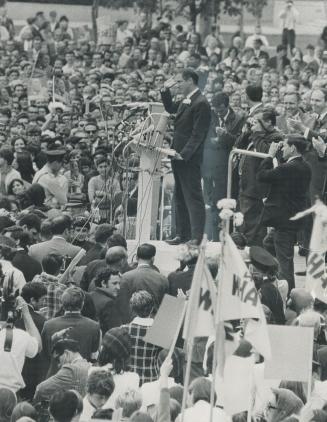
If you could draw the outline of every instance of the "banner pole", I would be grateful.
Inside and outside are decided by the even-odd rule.
[[[181,422],[184,422],[185,413],[187,396],[188,394],[188,390],[190,378],[191,367],[192,359],[192,355],[194,339],[192,335],[191,340],[187,348],[187,362],[185,375],[184,382],[184,386],[182,404],[181,414],[182,414]]]

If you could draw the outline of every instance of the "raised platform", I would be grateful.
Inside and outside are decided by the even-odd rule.
[[[181,246],[172,246],[163,241],[157,241],[153,240],[148,242],[156,247],[157,251],[155,259],[155,264],[163,274],[167,276],[171,272],[175,270],[179,267],[180,263],[178,259],[181,250]],[[218,260],[219,258],[221,248],[219,242],[207,242],[206,255]],[[305,270],[306,266],[305,258],[298,256],[298,247],[295,247],[294,260],[295,272],[301,271]],[[139,245],[136,240],[127,240],[129,259],[131,261],[135,261],[137,248]],[[305,276],[295,276],[296,287],[304,287],[305,283]]]
[[[155,264],[164,275],[167,275],[178,268],[180,264],[178,258],[181,250],[181,246],[175,246],[169,245],[163,241],[150,241],[148,242],[156,247],[157,251],[155,259]],[[206,255],[218,258],[220,253],[220,242],[208,242],[206,249]],[[135,261],[137,248],[139,245],[136,240],[127,240],[128,247],[129,261]]]

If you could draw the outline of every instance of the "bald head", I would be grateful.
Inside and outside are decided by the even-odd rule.
[[[121,271],[126,265],[128,256],[125,248],[121,246],[113,246],[107,250],[106,257],[105,257],[107,265],[109,266],[112,271]]]

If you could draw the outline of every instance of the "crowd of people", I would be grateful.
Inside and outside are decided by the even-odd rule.
[[[139,422],[210,421],[247,421],[247,412],[230,416],[224,411],[222,397],[215,397],[212,415],[210,410],[214,346],[208,337],[195,338],[186,406],[182,415],[186,354],[181,335],[171,358],[168,351],[143,340],[166,293],[187,299],[199,253],[198,246],[205,232],[209,241],[219,241],[221,226],[217,202],[227,196],[227,183],[245,222],[231,231],[232,238],[247,260],[269,324],[314,326],[314,346],[311,394],[303,383],[280,380],[272,385],[263,379],[263,357],[256,356],[256,384],[253,393],[252,421],[327,421],[326,304],[314,298],[304,288],[297,286],[294,267],[294,246],[298,244],[300,255],[308,255],[312,224],[311,216],[291,222],[289,218],[313,205],[318,198],[325,200],[327,159],[327,26],[315,45],[308,44],[304,52],[296,46],[295,23],[298,13],[290,0],[281,14],[283,29],[281,44],[272,47],[258,25],[247,38],[238,33],[225,40],[216,24],[203,39],[189,23],[175,25],[169,13],[150,23],[146,13],[141,12],[136,23],[118,22],[115,36],[105,42],[100,36],[97,44],[86,29],[71,28],[68,18],[53,11],[48,15],[39,11],[18,30],[2,8],[0,24],[0,272],[2,328],[0,332],[0,422],[66,422],[99,419]],[[135,238],[138,209],[138,178],[140,162],[137,150],[125,150],[125,146],[144,121],[148,104],[160,102],[171,115],[163,144],[175,150],[172,160],[164,159],[161,165],[161,202],[164,227],[155,228],[171,245],[186,244],[179,257],[180,267],[165,275],[155,264],[156,248],[150,242],[137,245],[135,263],[129,260],[126,239]],[[266,154],[265,159],[249,155],[234,155],[232,180],[228,178],[228,159],[233,148]],[[250,350],[243,339],[234,354],[247,357]],[[219,274],[218,259],[207,261],[214,279]],[[233,321],[231,329],[242,336],[242,321]]]

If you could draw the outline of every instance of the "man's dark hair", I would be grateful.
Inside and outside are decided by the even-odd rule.
[[[96,230],[94,237],[96,242],[100,243],[104,243],[114,234],[115,230],[115,228],[111,225],[106,223],[98,226],[98,227]]]
[[[0,149],[0,157],[4,159],[6,161],[8,165],[11,165],[14,159],[14,155],[11,149],[4,147]]]
[[[83,410],[83,402],[77,392],[70,390],[60,390],[55,392],[52,396],[50,400],[49,406],[49,410],[51,415],[56,422],[69,422],[77,415],[81,414]]]
[[[199,77],[197,73],[192,69],[191,69],[188,68],[183,71],[182,76],[183,79],[186,80],[192,79],[192,80],[195,85],[199,85],[198,84]]]
[[[28,230],[32,229],[33,228],[37,230],[38,232],[40,231],[41,223],[41,219],[36,215],[32,213],[30,213],[25,215],[19,220],[18,224],[21,226],[22,226],[26,225]]]
[[[42,267],[44,271],[48,274],[53,275],[57,275],[63,263],[63,258],[61,255],[52,253],[45,256],[42,260]]]
[[[149,260],[153,258],[156,254],[156,247],[153,245],[147,243],[143,243],[145,244],[140,245],[137,250],[137,258],[145,260]]]
[[[70,229],[71,227],[71,220],[69,216],[67,215],[63,215],[61,216],[56,217],[52,220],[52,224],[51,228],[53,235],[62,235],[66,229]]]
[[[215,95],[214,95],[212,99],[212,106],[215,108],[219,106],[219,105],[223,103],[225,107],[228,107],[229,105],[229,96],[225,93],[219,93]]]
[[[54,354],[58,357],[62,355],[65,351],[66,350],[71,351],[74,353],[79,353],[80,351],[80,345],[78,341],[71,339],[62,339],[60,340],[59,340],[53,345],[52,350],[52,354]]]
[[[92,372],[89,376],[87,382],[87,390],[88,394],[98,394],[109,398],[114,391],[115,385],[112,374],[105,370],[98,370]]]
[[[262,112],[262,120],[265,121],[272,122],[270,123],[274,126],[276,126],[276,121],[277,115],[275,110],[271,107],[266,107],[268,108],[264,108]]]
[[[280,45],[277,45],[276,49],[277,53],[281,51],[287,51],[286,48],[287,47],[282,44],[278,44]]]
[[[114,246],[120,246],[127,250],[127,243],[125,238],[121,235],[117,233],[115,233],[108,238],[107,243],[107,247],[108,249]]]
[[[300,134],[289,134],[287,138],[287,144],[291,146],[294,145],[299,153],[302,155],[307,149],[308,147],[308,143],[304,137]]]
[[[104,267],[96,273],[96,275],[94,279],[94,283],[96,287],[101,287],[103,281],[107,282],[110,278],[112,274],[112,272],[110,268],[106,267]]]
[[[133,313],[137,316],[144,318],[149,317],[152,311],[154,310],[155,304],[153,296],[147,291],[143,290],[141,290],[134,293],[133,294],[130,300],[130,305],[132,312]]]
[[[253,102],[260,102],[262,98],[263,90],[261,86],[251,85],[250,85],[246,87],[246,93],[249,99]]]
[[[23,287],[21,291],[21,295],[24,300],[28,303],[30,303],[32,298],[36,299],[34,300],[39,300],[41,297],[46,295],[47,293],[47,289],[46,285],[42,282],[32,281],[33,282],[26,283]]]

